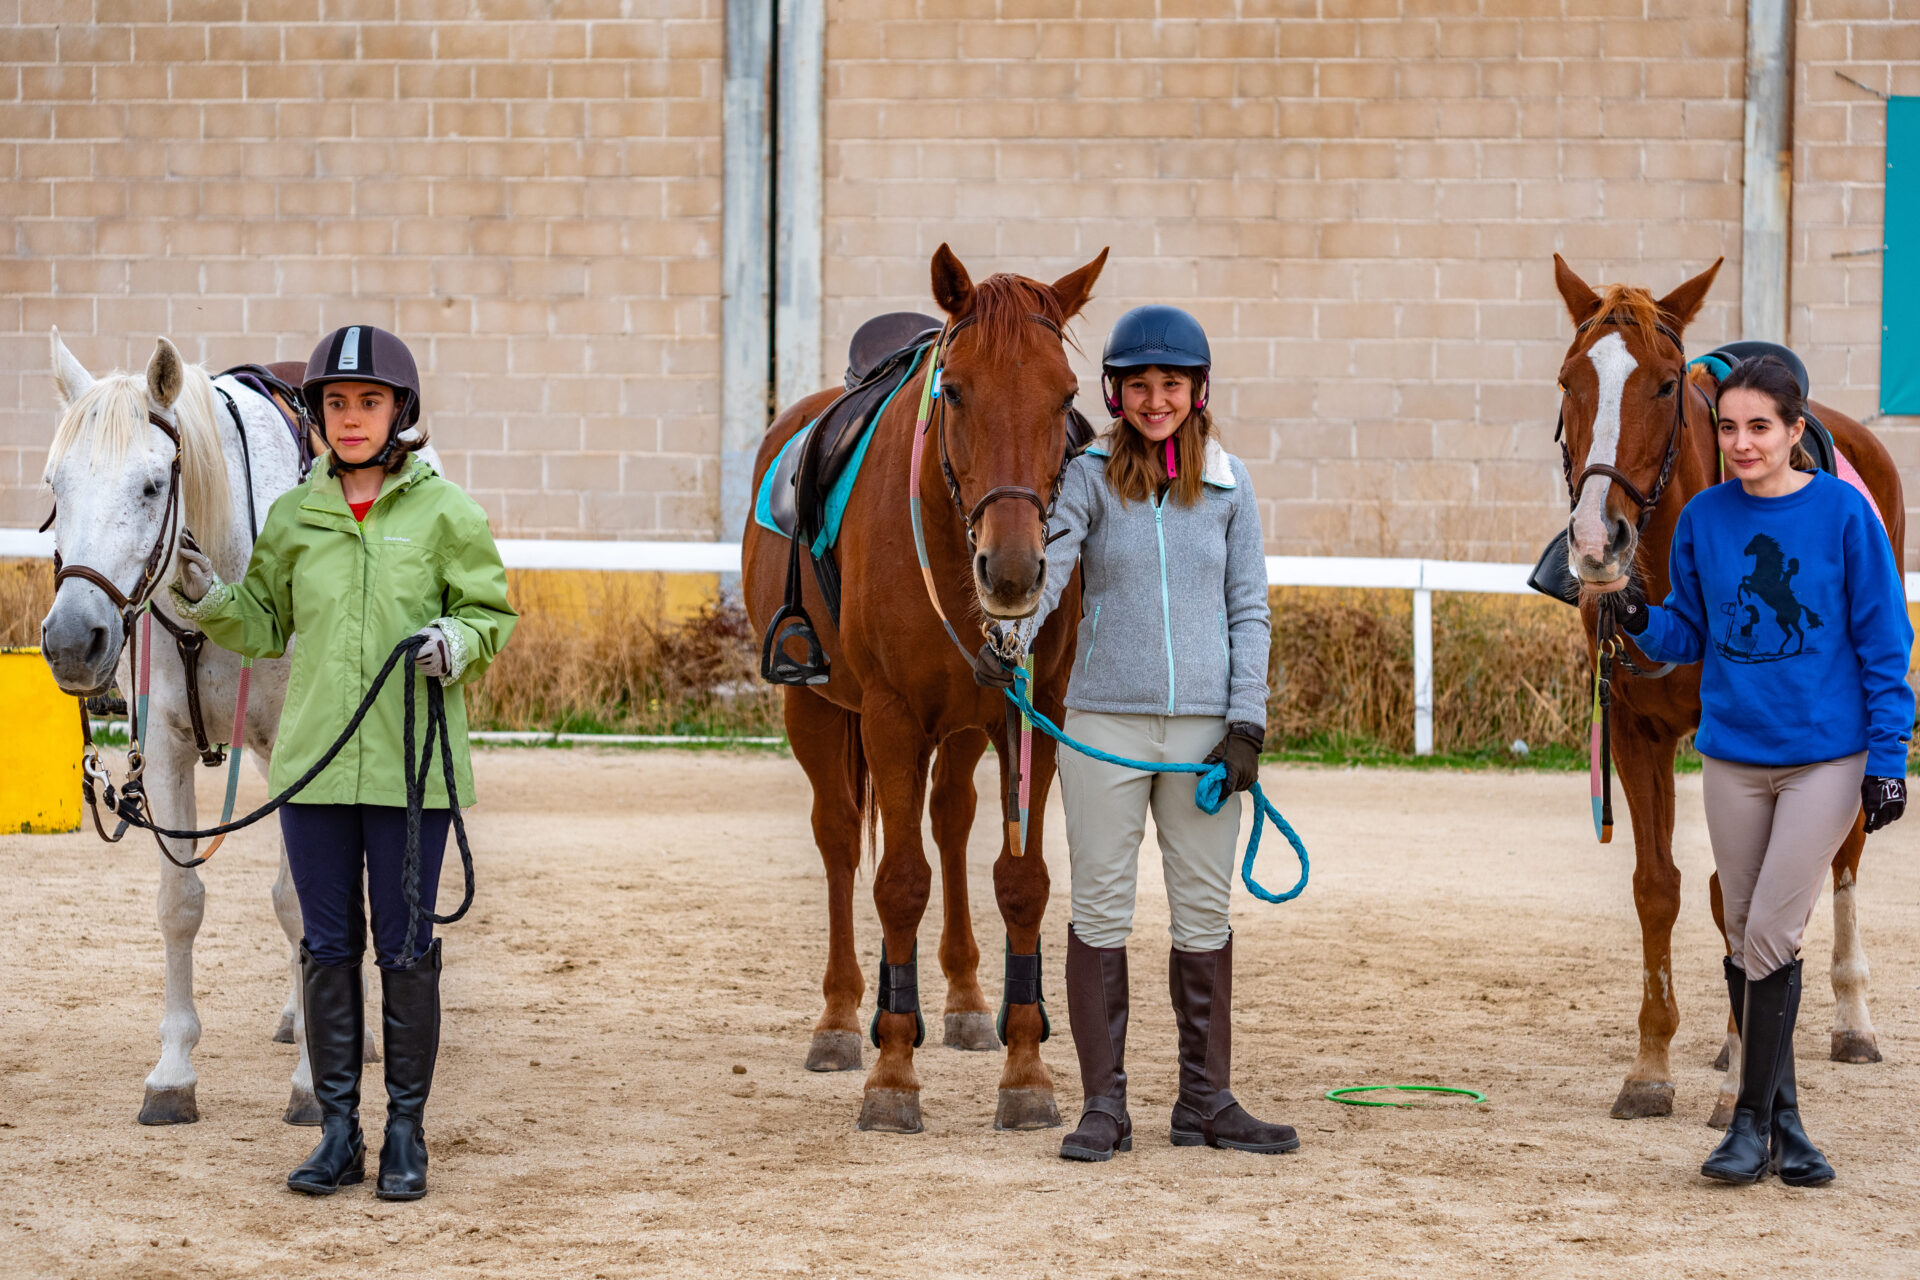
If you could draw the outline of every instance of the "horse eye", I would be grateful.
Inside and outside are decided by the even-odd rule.
[[[153,480],[149,480],[144,484],[143,493],[146,498],[152,498],[158,495],[159,491],[159,484]]]
[[[948,402],[952,407],[959,407],[962,402],[962,397],[957,387],[949,385],[941,385],[939,392],[940,396]]]
[[[1668,380],[1661,385],[1656,394],[1656,398],[1662,399],[1671,397],[1676,388],[1676,382],[1672,380]]]

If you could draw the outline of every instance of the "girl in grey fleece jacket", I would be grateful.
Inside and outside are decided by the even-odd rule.
[[[1263,536],[1249,473],[1215,438],[1205,407],[1211,353],[1198,323],[1174,307],[1142,307],[1121,318],[1103,356],[1103,388],[1115,420],[1109,430],[1068,466],[1054,514],[1046,587],[1034,626],[1055,608],[1078,559],[1084,584],[1075,663],[1065,700],[1068,735],[1119,756],[1153,762],[1225,761],[1234,793],[1253,785],[1264,732],[1270,628]],[[1299,1146],[1294,1129],[1254,1119],[1229,1092],[1232,951],[1228,906],[1242,807],[1237,793],[1213,816],[1194,805],[1194,776],[1121,768],[1063,748],[1057,757],[1068,831],[1073,896],[1067,964],[1069,1009],[1086,1099],[1079,1127],[1062,1143],[1062,1157],[1101,1161],[1132,1147],[1123,1064],[1128,1005],[1126,958],[1147,811],[1154,813],[1171,913],[1170,985],[1179,1031],[1180,1090],[1170,1126],[1172,1143],[1280,1153]]]

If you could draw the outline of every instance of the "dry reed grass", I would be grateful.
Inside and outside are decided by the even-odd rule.
[[[50,560],[0,560],[0,648],[35,646],[39,644],[40,623],[51,607],[53,596],[53,570]]]

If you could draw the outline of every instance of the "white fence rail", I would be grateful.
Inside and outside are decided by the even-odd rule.
[[[1400,589],[1413,591],[1413,617],[1416,754],[1426,755],[1433,751],[1433,655],[1432,596],[1435,591],[1526,595],[1529,564],[1466,562],[1404,558],[1270,556],[1266,558],[1269,583],[1275,586]],[[569,570],[734,573],[740,570],[740,543],[673,541],[590,541],[501,539],[496,545],[509,568]],[[0,558],[49,558],[53,551],[52,535],[21,529],[0,529]],[[1905,580],[1907,600],[1920,602],[1920,573],[1908,573]]]

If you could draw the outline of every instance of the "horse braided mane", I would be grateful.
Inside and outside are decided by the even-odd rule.
[[[213,382],[202,365],[183,365],[183,388],[172,409],[172,418],[181,435],[183,516],[187,525],[210,554],[218,555],[232,529],[232,494],[215,415]],[[91,443],[90,462],[119,462],[148,429],[148,385],[145,373],[116,372],[101,376],[64,408],[49,450],[44,477],[49,480],[58,466],[82,441]]]
[[[1646,288],[1622,284],[1606,285],[1601,298],[1601,306],[1590,323],[1607,322],[1635,329],[1647,349],[1655,348],[1660,340],[1659,327],[1663,321],[1657,302]]]
[[[975,284],[968,314],[972,316],[981,341],[988,349],[1003,350],[1021,341],[1031,323],[1031,317],[1039,316],[1063,331],[1068,318],[1058,298],[1050,287],[1034,280],[1010,273],[997,273]]]

